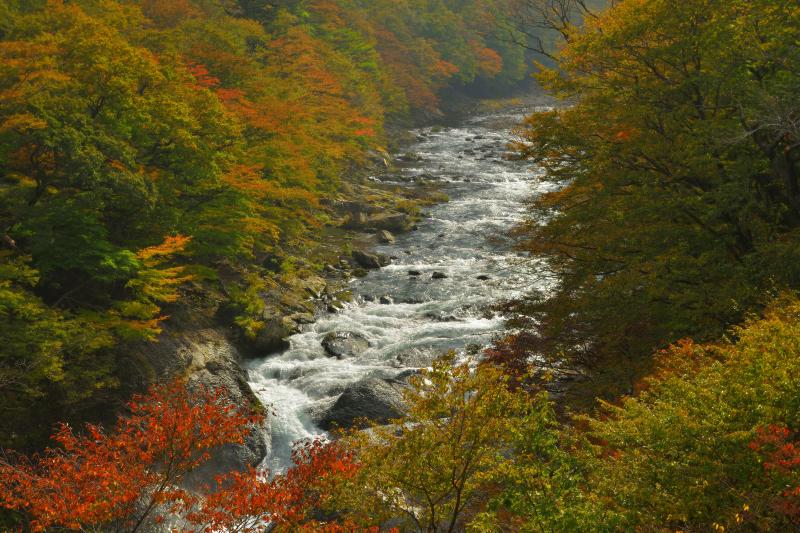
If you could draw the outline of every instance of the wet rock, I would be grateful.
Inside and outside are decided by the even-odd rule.
[[[442,272],[436,271],[432,273],[432,279],[446,279],[448,278],[447,274],[446,274]]]
[[[415,376],[420,375],[420,370],[414,369],[408,369],[401,372],[394,377],[393,380],[405,383],[410,385],[411,380]]]
[[[430,366],[434,358],[434,356],[430,353],[414,352],[396,355],[396,360],[399,367],[424,368]]]
[[[421,272],[417,270],[409,270],[408,273],[409,276],[417,277],[422,275],[422,272]]]
[[[459,321],[459,318],[452,314],[448,315],[441,314],[439,313],[431,312],[424,315],[423,316],[428,319],[433,320],[440,322],[455,322]]]
[[[297,324],[310,324],[315,321],[315,317],[313,313],[297,313],[289,316],[289,318]]]
[[[375,215],[369,218],[367,225],[376,230],[384,230],[400,233],[409,230],[410,221],[408,216],[403,213],[390,213],[392,212]]]
[[[379,298],[379,303],[383,305],[390,305],[394,303],[393,299],[389,296],[388,295],[384,295]]]
[[[397,157],[397,160],[403,162],[415,162],[420,161],[423,159],[421,157],[415,154],[411,153],[407,153]]]
[[[403,399],[403,390],[408,386],[401,381],[393,379],[382,379],[372,377],[363,379],[347,387],[340,397],[335,402],[322,416],[318,423],[322,429],[329,430],[336,428],[349,428],[355,426],[360,418],[380,423],[386,423],[403,415],[407,407]],[[358,423],[362,427],[367,425]]]
[[[368,275],[368,270],[358,267],[360,268],[357,268],[352,271],[352,275],[358,278],[360,278],[364,277]]]
[[[391,263],[389,258],[381,254],[372,254],[358,250],[353,250],[352,255],[355,262],[361,267],[369,269],[378,269]]]
[[[387,230],[379,230],[377,234],[377,239],[378,237],[379,242],[386,244],[393,244],[396,240],[393,234]]]
[[[298,323],[293,320],[289,317],[274,316],[265,318],[264,325],[258,331],[254,337],[244,337],[241,341],[241,346],[247,356],[254,357],[261,357],[288,349],[289,345],[288,337],[298,331]],[[313,314],[311,319],[313,322]]]
[[[314,298],[321,298],[324,293],[328,283],[322,278],[318,276],[310,276],[297,281],[296,285],[304,290],[308,294]]]
[[[372,295],[365,294],[367,295],[362,295],[363,300],[367,302],[373,302],[375,301],[375,297]]]
[[[486,275],[480,275],[476,277],[477,280],[486,281],[490,280],[491,279],[490,276]]]
[[[370,346],[369,341],[361,334],[354,332],[344,331],[346,332],[332,332],[327,334],[323,339],[321,344],[328,355],[340,359],[353,357],[367,350]]]

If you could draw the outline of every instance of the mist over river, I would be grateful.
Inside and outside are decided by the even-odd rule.
[[[290,348],[282,353],[248,363],[251,386],[262,402],[274,412],[269,418],[272,451],[264,466],[275,472],[289,467],[292,442],[326,433],[315,422],[348,385],[368,376],[391,378],[410,369],[428,366],[431,359],[450,348],[462,352],[486,346],[503,331],[503,317],[492,312],[490,306],[538,287],[545,290],[547,282],[534,260],[521,261],[508,232],[525,214],[525,200],[553,186],[542,181],[529,163],[505,159],[508,143],[513,140],[511,129],[536,108],[530,104],[477,114],[452,127],[415,129],[418,141],[407,149],[420,160],[403,164],[399,172],[373,178],[388,183],[412,186],[419,177],[437,180],[451,201],[427,208],[417,230],[397,236],[395,243],[379,246],[376,251],[395,258],[391,265],[350,283],[355,299],[341,311],[323,315],[290,339]],[[354,358],[338,359],[328,356],[320,343],[327,333],[348,331],[363,334],[372,346]],[[433,280],[434,272],[443,274],[447,277]],[[392,303],[380,303],[381,296],[387,296]]]

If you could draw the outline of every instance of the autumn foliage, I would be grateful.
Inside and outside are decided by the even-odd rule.
[[[266,256],[280,257],[287,265],[316,246],[331,214],[318,200],[353,193],[348,181],[372,151],[386,149],[385,121],[438,112],[443,91],[480,82],[508,87],[525,79],[525,54],[503,41],[494,23],[496,1],[477,0],[422,3],[363,0],[315,0],[291,2],[168,0],[13,1],[0,3],[0,330],[5,341],[0,348],[0,441],[3,445],[39,447],[57,420],[81,420],[74,412],[106,412],[106,399],[127,379],[121,368],[137,361],[119,361],[120,344],[156,340],[170,314],[165,307],[193,306],[189,293],[224,304],[237,334],[253,337],[264,324],[259,288],[280,283],[285,272],[261,268]]]
[[[772,480],[776,492],[773,502],[776,510],[785,515],[795,524],[800,523],[800,443],[796,439],[796,435],[787,427],[777,424],[771,424],[758,429],[756,438],[750,443],[749,447],[763,458],[763,466],[765,475]]]
[[[353,475],[357,468],[350,454],[333,445],[316,441],[299,444],[294,454],[296,466],[285,474],[270,479],[267,473],[251,468],[243,472],[220,473],[212,485],[190,491],[185,483],[188,475],[207,463],[222,446],[243,445],[249,431],[258,431],[263,418],[228,402],[221,392],[188,388],[182,381],[154,387],[145,395],[135,397],[128,405],[128,414],[120,418],[113,433],[89,424],[80,435],[63,423],[53,436],[56,446],[32,457],[14,456],[0,463],[0,508],[19,511],[21,518],[31,530],[106,528],[133,532],[166,520],[180,531],[266,531],[268,523],[293,530],[314,530],[339,531],[338,526],[309,519],[309,513],[323,503],[332,485]]]

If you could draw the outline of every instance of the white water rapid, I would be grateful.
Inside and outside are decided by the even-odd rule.
[[[487,309],[493,304],[519,295],[546,281],[538,278],[535,263],[520,260],[507,233],[525,214],[524,200],[550,187],[539,180],[529,164],[503,159],[512,138],[511,130],[533,107],[519,107],[476,116],[453,128],[415,130],[420,140],[408,150],[423,158],[393,176],[379,179],[389,182],[411,184],[414,177],[425,174],[438,180],[451,201],[427,208],[430,217],[420,220],[418,230],[397,236],[396,244],[380,246],[376,251],[398,258],[389,266],[350,283],[355,300],[339,313],[322,315],[300,333],[290,337],[291,348],[282,353],[251,362],[248,367],[252,389],[275,412],[269,419],[272,448],[265,466],[275,473],[289,467],[292,442],[325,433],[314,424],[315,416],[331,405],[347,385],[367,376],[394,377],[406,369],[426,366],[432,357],[449,349],[466,350],[470,345],[485,346],[503,330],[503,319]],[[320,342],[327,332],[352,331],[366,335],[372,346],[358,357],[340,360],[326,356]],[[376,300],[385,294],[395,302],[384,306]],[[444,273],[447,279],[431,279],[433,271]],[[409,269],[421,272],[421,276],[409,276]]]

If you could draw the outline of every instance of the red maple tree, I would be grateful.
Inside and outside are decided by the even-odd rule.
[[[87,425],[84,433],[78,435],[66,424],[60,425],[53,437],[58,446],[31,457],[17,456],[0,461],[0,508],[19,511],[33,532],[55,528],[72,530],[101,529],[135,532],[150,524],[170,520],[170,529],[189,532],[232,531],[265,531],[276,526],[292,530],[341,531],[345,526],[308,519],[309,515],[325,500],[325,492],[332,484],[353,474],[357,467],[351,456],[333,444],[316,441],[301,444],[294,452],[296,467],[273,479],[255,469],[244,472],[232,472],[218,476],[215,485],[190,492],[182,483],[187,475],[210,460],[215,449],[228,444],[243,444],[248,433],[262,421],[262,417],[231,403],[221,391],[187,387],[181,382],[152,387],[146,395],[136,396],[129,404],[129,414],[120,417],[114,432],[106,433],[99,426]]]

